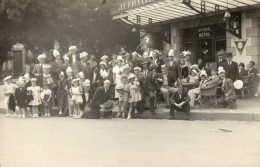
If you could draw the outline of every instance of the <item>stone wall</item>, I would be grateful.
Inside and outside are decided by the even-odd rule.
[[[257,10],[251,10],[245,11],[241,13],[241,17],[242,27],[241,26],[242,39],[239,39],[227,32],[227,38],[226,42],[227,46],[227,50],[228,52],[232,52],[234,56],[234,61],[238,62],[238,63],[242,62],[246,64],[248,64],[248,62],[252,60],[255,61],[258,66],[260,66],[260,9],[255,9]],[[236,49],[235,41],[239,41],[242,40],[247,40],[245,47],[242,53],[240,54],[237,48]]]

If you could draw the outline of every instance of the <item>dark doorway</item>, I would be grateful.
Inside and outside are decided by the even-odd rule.
[[[17,51],[13,51],[13,75],[14,77],[18,77],[23,71],[23,52],[19,50]]]

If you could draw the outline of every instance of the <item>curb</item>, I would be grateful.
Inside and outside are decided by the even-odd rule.
[[[212,120],[210,121],[216,120],[220,120],[239,121],[260,121],[260,112],[240,113],[235,110],[228,110],[222,111],[224,110],[219,111],[199,110],[191,110],[190,119],[191,120]],[[170,115],[169,113],[169,109],[158,109],[155,114],[150,113],[150,111],[146,111],[142,113],[139,117],[139,119],[169,119]],[[185,120],[185,114],[181,112],[176,112],[175,115],[176,120]],[[55,116],[53,117],[58,116],[58,112],[57,108],[52,110],[52,115]],[[0,108],[0,114],[5,114],[6,111],[2,108]],[[113,117],[115,117],[117,113],[115,109],[113,112]]]

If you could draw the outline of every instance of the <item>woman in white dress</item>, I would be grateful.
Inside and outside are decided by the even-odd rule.
[[[121,85],[121,77],[123,74],[123,68],[124,70],[123,65],[123,58],[120,56],[118,56],[117,61],[117,65],[113,67],[113,81],[115,84],[116,87],[118,84]],[[117,93],[119,92],[115,90],[115,98],[119,98],[119,95],[121,94]]]

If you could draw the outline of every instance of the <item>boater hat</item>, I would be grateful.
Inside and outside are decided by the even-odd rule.
[[[128,77],[128,80],[136,77],[135,76],[134,74],[130,74]]]
[[[59,51],[55,50],[53,51],[53,55],[55,58],[59,55],[60,55]]]
[[[141,71],[141,68],[139,67],[134,67],[134,71]]]
[[[32,82],[36,82],[37,79],[36,78],[32,78],[31,81]]]
[[[149,64],[149,62],[145,60],[140,64],[144,65],[145,64]]]
[[[83,52],[81,53],[80,54],[80,59],[81,59],[88,56],[88,53],[87,52]]]

